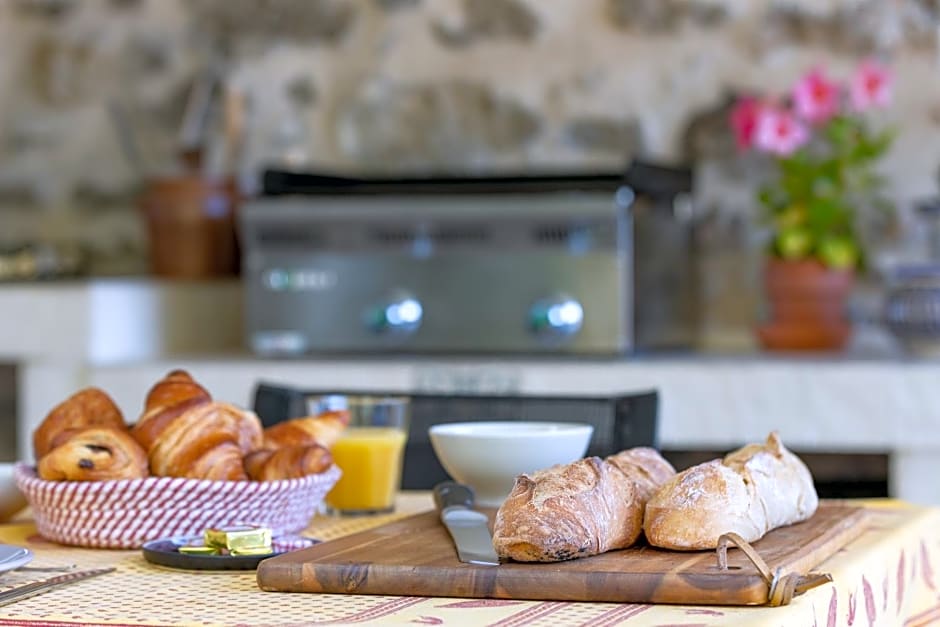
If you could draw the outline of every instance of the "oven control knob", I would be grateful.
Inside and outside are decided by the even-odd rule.
[[[529,326],[536,334],[559,338],[574,335],[580,330],[583,323],[584,313],[583,307],[576,299],[564,296],[542,299],[533,304],[529,312]]]
[[[367,311],[365,316],[367,325],[376,332],[409,333],[416,331],[420,327],[423,317],[423,308],[420,301],[412,297],[405,297],[374,307]]]

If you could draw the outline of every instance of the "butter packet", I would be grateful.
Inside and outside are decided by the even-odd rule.
[[[206,529],[204,533],[204,544],[208,546],[234,554],[238,552],[254,555],[272,552],[272,532],[270,528],[258,525],[233,525]]]

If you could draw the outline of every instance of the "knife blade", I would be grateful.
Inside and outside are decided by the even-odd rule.
[[[499,559],[494,550],[486,514],[473,509],[474,493],[470,487],[456,482],[448,481],[437,484],[433,490],[434,500],[442,521],[454,542],[460,561],[476,565],[495,566],[499,565]]]
[[[114,567],[101,568],[85,570],[56,576],[37,582],[22,585],[0,593],[0,606],[7,605],[48,591],[74,582],[115,571]]]

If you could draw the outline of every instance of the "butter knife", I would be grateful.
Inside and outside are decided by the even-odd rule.
[[[462,562],[479,565],[494,566],[500,565],[494,549],[486,515],[473,509],[474,501],[474,491],[468,486],[454,482],[448,481],[436,485],[433,490],[434,500],[442,521],[456,545],[458,557]]]
[[[115,567],[108,567],[81,571],[60,575],[37,582],[22,585],[0,593],[0,606],[7,605],[48,591],[61,586],[81,580],[115,571]]]

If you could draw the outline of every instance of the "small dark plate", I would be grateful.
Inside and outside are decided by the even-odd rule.
[[[142,548],[144,558],[149,562],[163,566],[174,568],[190,570],[254,570],[262,560],[281,554],[283,551],[273,550],[270,554],[241,556],[209,555],[199,555],[180,553],[177,548],[197,539],[201,539],[201,536],[195,537],[179,536],[154,540],[145,543]]]

